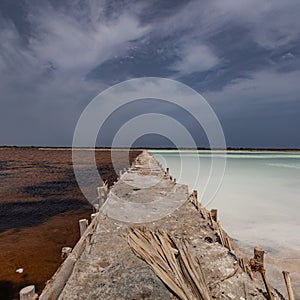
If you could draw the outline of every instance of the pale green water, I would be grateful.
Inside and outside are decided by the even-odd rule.
[[[286,296],[286,290],[282,275],[282,270],[290,271],[291,278],[296,299],[300,299],[300,216],[300,152],[240,152],[236,151],[227,153],[221,152],[214,152],[215,162],[215,171],[210,174],[211,156],[209,152],[188,150],[180,151],[161,150],[157,151],[150,151],[164,166],[170,168],[170,174],[183,184],[188,184],[190,191],[197,189],[200,200],[208,209],[217,208],[221,222],[226,231],[234,238],[238,240],[239,246],[244,249],[247,258],[251,258],[254,245],[261,245],[266,251],[266,266],[268,278],[273,286],[280,290],[282,294]],[[226,155],[227,159],[225,171],[222,167]],[[220,178],[223,182],[217,192]]]
[[[300,210],[300,152],[227,152],[227,164],[221,186],[214,198],[210,201],[211,196],[216,192],[217,183],[210,186],[207,182],[211,160],[210,152],[187,150],[181,151],[159,150],[150,152],[165,166],[170,167],[170,173],[181,183],[188,184],[190,190],[197,189],[202,203],[208,208],[218,208],[220,220],[225,228],[229,231],[232,236],[242,242],[250,245],[259,244],[268,249],[278,247],[289,247],[300,250],[300,236],[299,232],[300,224],[299,214]],[[226,156],[223,152],[213,152],[217,162]],[[219,174],[223,173],[221,167],[217,165]]]

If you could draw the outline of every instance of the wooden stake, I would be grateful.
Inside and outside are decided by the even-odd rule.
[[[101,197],[102,199],[103,193],[103,187],[97,187],[97,192],[99,200]]]
[[[254,258],[257,270],[258,271],[260,272],[264,267],[264,251],[261,247],[257,246],[254,249]]]
[[[214,221],[212,217],[211,210],[209,213],[209,217],[211,224],[212,229],[215,230]]]
[[[244,258],[240,258],[239,261],[240,266],[244,272],[246,272],[245,263],[245,262]]]
[[[95,213],[99,212],[99,204],[94,204],[94,209]]]
[[[107,195],[107,188],[104,183],[102,187],[97,187],[97,191],[98,195],[97,200],[98,198],[98,207],[101,207],[104,203],[106,199]]]
[[[226,240],[228,247],[229,250],[232,251],[233,251],[233,249],[230,239],[230,237],[226,236]]]
[[[221,226],[220,221],[217,221],[217,223],[219,231],[220,238],[222,246],[225,246],[225,240],[223,231]]]
[[[262,274],[261,275],[264,283],[270,300],[274,300],[273,294],[272,294],[270,285],[265,273],[264,262],[264,250],[260,247],[256,246],[254,249],[254,258],[250,260],[249,264],[252,271],[257,271]]]
[[[103,193],[104,201],[108,198],[107,197],[109,190],[107,181],[106,180],[103,184],[102,189],[103,189]]]
[[[91,216],[91,222],[97,215],[97,213],[92,213]]]
[[[84,233],[88,225],[88,220],[86,219],[81,219],[80,221],[79,219],[80,234],[81,237]]]
[[[197,200],[198,202],[198,194],[197,190],[194,190],[193,192],[193,196],[196,202]]]
[[[197,190],[194,190],[192,194],[193,200],[193,202],[197,209],[198,211],[200,208],[200,212],[202,213],[200,207],[200,203],[198,201],[198,195]]]
[[[268,280],[267,279],[265,272],[265,271],[264,269],[261,273],[263,280],[264,283],[268,294],[270,300],[274,300],[273,294],[272,294],[270,285]]]
[[[194,191],[190,194],[189,198],[190,202],[192,202],[198,211],[199,211],[199,204],[195,197],[194,192]]]
[[[72,251],[72,248],[70,247],[63,247],[62,250],[61,256],[62,260],[66,259]]]
[[[254,281],[254,276],[251,268],[247,263],[246,267],[246,271],[249,275],[252,281],[253,279]]]
[[[19,292],[20,298],[20,300],[31,300],[36,299],[35,288],[34,284],[29,286],[25,287]]]
[[[212,219],[216,222],[217,222],[217,209],[213,209],[210,211]]]
[[[96,229],[97,225],[97,221],[98,220],[94,219],[91,224],[84,233],[83,235],[77,243],[69,256],[64,261],[60,267],[52,277],[46,284],[46,286],[39,297],[39,300],[45,300],[54,299],[52,300],[58,299],[67,281],[70,277],[74,268],[75,263],[77,262],[79,258],[85,250],[87,245],[87,240],[89,237],[89,235],[94,233]]]
[[[283,273],[284,278],[287,289],[289,300],[295,300],[294,295],[292,288],[291,282],[289,274],[289,272],[285,271],[281,272]]]
[[[202,215],[205,220],[207,219],[207,216],[206,209],[200,205],[200,211]]]

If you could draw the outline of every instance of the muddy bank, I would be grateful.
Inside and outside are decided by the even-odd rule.
[[[16,298],[20,288],[29,284],[35,284],[39,292],[61,263],[60,252],[63,246],[73,246],[79,238],[78,220],[82,218],[88,218],[92,210],[91,206],[85,199],[78,187],[73,173],[72,162],[72,154],[70,150],[61,150],[57,151],[32,149],[20,149],[0,149],[0,259],[1,263],[0,274],[0,299],[3,300]],[[111,184],[116,180],[117,176],[111,163],[111,154],[109,150],[96,152],[97,167],[102,178]],[[118,158],[116,169],[126,167],[128,163],[128,158],[123,151],[115,152]],[[138,155],[140,151],[132,151],[129,158],[130,162]],[[17,268],[24,268],[23,274],[16,273]]]

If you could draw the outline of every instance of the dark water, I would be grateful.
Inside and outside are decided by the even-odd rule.
[[[2,232],[11,229],[20,229],[24,227],[30,227],[38,225],[44,222],[51,217],[69,211],[81,209],[85,207],[88,208],[90,207],[89,203],[76,199],[61,200],[54,198],[48,197],[41,201],[17,202],[0,203],[0,232]]]
[[[67,245],[73,247],[79,237],[78,220],[82,218],[89,218],[92,211],[92,206],[83,196],[78,186],[73,172],[71,151],[67,150],[59,151],[40,151],[36,149],[12,149],[6,150],[0,149],[0,259],[1,263],[0,270],[0,300],[18,299],[19,290],[23,287],[31,284],[35,284],[38,294],[43,288],[45,283],[53,274],[61,262],[60,257],[61,247]],[[108,181],[109,186],[118,178],[114,169],[121,169],[127,166],[140,152],[132,152],[130,158],[126,157],[120,152],[117,166],[112,166],[110,151],[102,151],[96,153],[97,166],[102,178]],[[15,269],[21,266],[25,271],[21,274],[16,274]]]

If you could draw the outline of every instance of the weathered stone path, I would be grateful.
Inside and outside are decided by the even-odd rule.
[[[251,281],[248,275],[239,268],[236,256],[219,243],[219,236],[210,226],[209,222],[203,219],[192,203],[188,201],[188,186],[178,184],[171,180],[160,167],[156,160],[144,150],[130,170],[121,176],[120,180],[114,185],[109,194],[106,202],[83,236],[78,246],[67,259],[64,264],[69,260],[69,268],[62,266],[61,270],[66,273],[49,283],[45,290],[43,299],[56,299],[57,291],[50,291],[56,285],[63,290],[58,292],[58,299],[62,300],[89,299],[124,299],[128,300],[139,299],[177,299],[166,287],[145,262],[137,257],[130,248],[127,242],[126,236],[129,226],[139,226],[135,223],[141,223],[149,229],[158,230],[163,230],[175,238],[183,238],[188,241],[192,255],[199,256],[205,274],[213,299],[236,299],[240,300],[251,299],[266,299],[264,288],[258,281]],[[67,275],[65,283],[57,284],[56,280],[61,280]],[[224,280],[228,276],[234,272],[234,276]],[[281,299],[276,295],[274,299]]]

